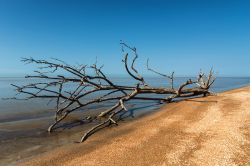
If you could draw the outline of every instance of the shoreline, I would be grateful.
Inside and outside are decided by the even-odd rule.
[[[73,143],[79,140],[83,133],[83,131],[89,129],[94,123],[78,124],[79,118],[84,115],[104,110],[101,107],[93,110],[95,112],[89,111],[82,113],[80,112],[68,117],[68,122],[74,124],[71,129],[71,125],[61,128],[50,134],[46,130],[52,122],[53,118],[52,116],[48,116],[32,115],[35,117],[28,118],[24,118],[18,119],[18,118],[13,121],[8,122],[7,120],[0,122],[0,155],[0,165],[16,165],[19,161],[30,159],[51,150],[69,145],[75,144]],[[151,104],[139,104],[139,108],[131,106],[131,110],[134,110],[135,118],[129,117],[124,120],[120,122],[120,125],[130,122],[149,114],[158,110],[159,105],[154,104],[150,103]],[[49,109],[46,114],[53,113]]]
[[[240,127],[228,134],[226,128],[220,131],[226,132],[227,137],[233,139],[235,135],[229,135],[238,132],[239,128],[245,128],[246,136],[241,132],[237,133],[237,137],[241,138],[242,144],[246,144],[244,148],[249,150],[250,132],[247,126],[239,126],[240,118],[245,118],[245,121],[250,121],[250,110],[244,107],[246,116],[240,117],[244,114],[236,112],[234,109],[241,111],[239,105],[250,105],[245,98],[249,95],[250,100],[250,86],[239,88],[220,93],[216,96],[211,96],[204,98],[195,98],[165,105],[160,110],[116,127],[109,127],[94,134],[85,142],[81,144],[74,144],[66,145],[22,161],[20,165],[73,165],[77,164],[84,165],[127,165],[129,159],[134,163],[131,165],[147,165],[154,164],[158,165],[162,164],[169,165],[184,164],[183,162],[196,165],[199,164],[219,164],[224,163],[228,164],[237,163],[250,164],[250,153],[243,150],[237,153],[240,157],[232,159],[235,154],[229,150],[225,151],[229,156],[219,152],[224,149],[218,149],[218,153],[216,156],[212,156],[208,153],[209,147],[207,144],[212,141],[219,143],[225,143],[225,148],[238,149],[237,139],[230,143],[236,146],[232,147],[224,142],[228,139],[223,140],[223,135],[216,133],[222,137],[218,140],[214,140],[213,135],[216,129],[220,129],[220,120],[231,127],[226,118],[232,114],[238,118],[230,117],[231,122]],[[206,158],[210,159],[217,156],[217,160],[212,160],[207,163],[205,162]],[[222,110],[220,105],[222,105],[229,111]],[[154,153],[156,149],[157,155],[148,155]],[[202,159],[201,151],[205,151]],[[214,132],[212,135],[210,129]],[[214,144],[208,144],[211,146]]]

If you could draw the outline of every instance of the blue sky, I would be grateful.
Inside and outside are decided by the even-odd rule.
[[[218,72],[220,76],[250,76],[250,2],[239,0],[232,1],[228,0],[168,0],[162,1],[152,0],[138,1],[134,0],[120,1],[106,1],[98,0],[83,1],[70,0],[66,1],[60,0],[0,0],[0,76],[20,76],[29,73],[34,67],[25,65],[20,62],[21,57],[32,57],[40,59],[58,58],[73,64],[78,63],[93,63],[97,56],[100,64],[104,64],[104,70],[110,74],[124,74],[125,72],[121,62],[123,55],[119,43],[120,40],[124,40],[129,44],[137,47],[139,55],[138,64],[140,71],[145,74],[149,74],[145,68],[146,59],[149,58],[151,66],[160,71],[168,73],[175,71],[177,75],[195,75],[201,68],[208,71],[211,66]]]

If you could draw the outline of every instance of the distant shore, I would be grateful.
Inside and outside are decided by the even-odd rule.
[[[93,135],[85,142],[81,144],[72,144],[52,150],[48,152],[25,161],[20,162],[21,165],[77,165],[100,165],[104,166],[109,165],[200,165],[250,165],[250,86],[228,91],[204,98],[197,98],[169,104],[165,106],[159,111],[126,124],[116,127],[107,128]]]

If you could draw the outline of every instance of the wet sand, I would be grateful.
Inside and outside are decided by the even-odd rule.
[[[87,121],[83,121],[82,118],[92,114],[97,114],[105,109],[105,106],[94,106],[93,109],[85,110],[76,112],[65,119],[64,123],[58,126],[57,130],[49,134],[46,129],[49,127],[49,124],[53,123],[53,109],[49,110],[46,109],[42,110],[32,110],[29,112],[24,112],[22,117],[22,112],[17,114],[15,113],[8,116],[3,115],[0,118],[0,166],[15,165],[22,160],[32,158],[32,157],[52,150],[66,145],[71,145],[78,141],[84,132],[90,128],[98,122],[95,121],[91,122]],[[150,103],[137,103],[136,105],[132,104],[128,105],[130,108],[128,112],[123,116],[123,120],[118,123],[121,125],[127,123],[142,117],[151,113],[158,110],[159,106],[159,103]]]
[[[160,111],[128,123],[123,124],[117,127],[110,127],[100,131],[92,136],[85,142],[81,144],[73,144],[55,149],[31,159],[18,163],[21,165],[42,165],[68,165],[72,166],[77,165],[91,165],[95,166],[100,165],[104,166],[117,165],[162,165],[160,166],[169,165],[250,165],[250,87],[233,90],[204,98],[197,98],[166,105]]]

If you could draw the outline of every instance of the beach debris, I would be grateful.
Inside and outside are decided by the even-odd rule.
[[[54,123],[48,128],[48,132],[55,130],[57,125],[63,121],[68,115],[75,111],[83,110],[88,106],[100,103],[114,102],[113,106],[93,116],[87,116],[86,120],[92,121],[97,120],[100,122],[83,134],[83,135],[79,142],[84,142],[87,138],[99,129],[114,124],[118,126],[119,114],[129,111],[125,104],[131,100],[139,100],[154,101],[162,103],[169,103],[176,99],[181,99],[196,96],[206,96],[212,94],[209,90],[216,78],[215,77],[212,68],[207,76],[204,72],[199,72],[197,79],[189,79],[181,85],[175,85],[174,71],[169,75],[163,74],[153,69],[149,65],[149,60],[147,60],[147,69],[152,72],[165,78],[169,83],[170,87],[154,87],[148,84],[146,80],[135,67],[136,60],[138,59],[137,49],[128,45],[121,41],[122,50],[124,57],[122,61],[128,74],[135,83],[131,85],[121,85],[116,83],[103,72],[103,66],[98,66],[97,61],[92,65],[82,65],[72,66],[63,61],[56,59],[52,59],[51,61],[43,60],[38,60],[31,58],[24,58],[21,60],[25,63],[38,65],[38,71],[35,71],[35,75],[29,75],[25,77],[28,78],[37,79],[42,82],[31,83],[23,86],[15,85],[11,85],[16,88],[17,96],[12,98],[18,100],[27,100],[35,98],[55,100],[56,108],[54,118]],[[130,53],[132,56],[131,62],[129,62]],[[91,99],[89,96],[94,95],[95,97]],[[158,95],[160,97],[152,97]]]

